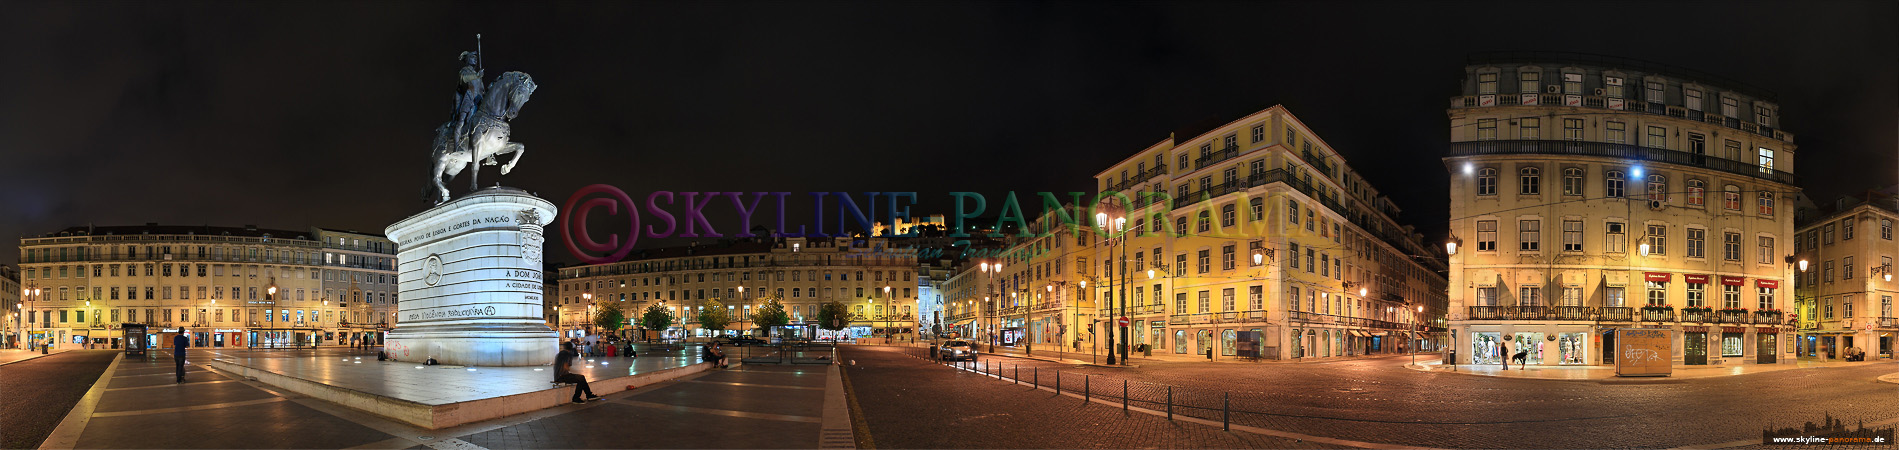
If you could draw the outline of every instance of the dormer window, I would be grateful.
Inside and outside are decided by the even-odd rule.
[[[1478,76],[1478,90],[1480,95],[1489,95],[1497,93],[1498,73],[1480,73]]]

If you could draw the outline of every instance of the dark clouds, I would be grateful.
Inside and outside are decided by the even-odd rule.
[[[609,182],[637,195],[654,190],[787,191],[919,191],[926,209],[947,209],[948,191],[1091,191],[1091,175],[1177,130],[1285,103],[1407,212],[1404,220],[1430,232],[1443,229],[1446,177],[1437,161],[1447,147],[1444,110],[1467,52],[1500,49],[1575,50],[1666,62],[1749,82],[1780,94],[1785,128],[1799,136],[1798,169],[1810,191],[1821,199],[1895,181],[1899,92],[1898,6],[1891,2],[1679,3],[1220,2],[1216,3],[837,2],[525,3],[196,3],[9,2],[0,18],[0,155],[0,236],[32,235],[80,224],[170,223],[293,227],[311,224],[373,231],[418,209],[430,131],[448,116],[457,54],[483,32],[490,71],[525,70],[542,86],[516,122],[515,137],[530,149],[516,174],[482,178],[528,188],[558,202],[582,185]]]

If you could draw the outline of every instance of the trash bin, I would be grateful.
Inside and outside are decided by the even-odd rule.
[[[1144,357],[1152,357],[1152,346],[1149,344],[1140,344],[1139,347]]]
[[[933,344],[928,347],[929,351],[928,356],[929,359],[934,360],[938,359],[940,354],[937,345]]]
[[[1446,352],[1446,359],[1443,360],[1442,363],[1455,365],[1457,360],[1457,354],[1456,350],[1450,350]]]

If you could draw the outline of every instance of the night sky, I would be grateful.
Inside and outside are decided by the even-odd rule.
[[[1891,2],[1270,2],[972,2],[384,3],[244,2],[219,3],[10,1],[0,11],[0,196],[0,236],[31,236],[77,225],[179,224],[296,228],[313,225],[375,232],[428,206],[420,197],[433,129],[448,118],[460,53],[481,33],[489,77],[511,69],[530,73],[540,87],[514,122],[513,139],[528,146],[521,166],[505,178],[489,167],[481,179],[535,191],[558,204],[583,185],[607,182],[639,198],[651,191],[791,191],[797,209],[808,191],[917,191],[919,214],[948,212],[950,191],[984,191],[995,208],[1003,192],[1094,191],[1093,174],[1178,130],[1200,130],[1282,103],[1406,211],[1402,218],[1436,240],[1444,230],[1447,176],[1439,161],[1448,147],[1445,110],[1468,53],[1487,50],[1546,50],[1596,53],[1664,62],[1735,79],[1778,92],[1785,129],[1797,135],[1797,169],[1809,194],[1822,201],[1895,181],[1899,166],[1899,3]],[[737,226],[715,213],[713,223],[730,235]],[[551,241],[550,259],[572,260]],[[465,190],[466,174],[448,185]]]

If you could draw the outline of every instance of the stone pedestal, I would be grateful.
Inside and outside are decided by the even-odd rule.
[[[518,189],[500,187],[484,189],[452,200],[387,227],[387,236],[397,241],[399,305],[394,329],[387,335],[386,350],[398,361],[419,362],[432,358],[443,364],[487,366],[517,366],[551,364],[558,350],[558,338],[542,318],[542,252],[544,236],[541,224],[549,223],[557,212],[552,203]]]

